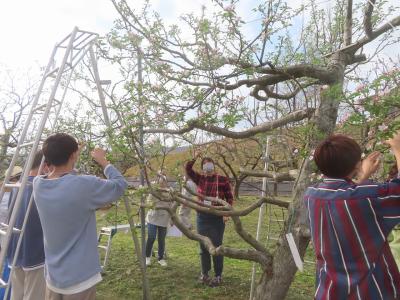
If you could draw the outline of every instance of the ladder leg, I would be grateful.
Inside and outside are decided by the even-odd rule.
[[[107,247],[104,260],[103,267],[104,268],[106,267],[108,260],[111,249],[111,247],[112,235],[110,234],[108,238],[107,245]]]

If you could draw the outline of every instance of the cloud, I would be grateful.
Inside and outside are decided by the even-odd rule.
[[[0,63],[4,63],[13,69],[20,67],[33,66],[37,61],[41,66],[46,64],[54,44],[72,31],[73,27],[77,26],[83,29],[104,34],[112,28],[113,22],[118,16],[110,0],[20,0],[2,1],[0,13],[0,35],[2,39],[2,47],[0,47]],[[201,14],[202,6],[205,5],[207,14],[212,14],[213,8],[209,0],[152,0],[152,5],[165,20],[167,24],[177,23],[180,15],[192,12],[197,15]],[[253,20],[258,17],[251,9],[260,1],[254,0],[240,1],[237,8],[241,17],[245,20]],[[246,24],[244,28],[251,38],[256,30],[259,30],[260,22],[255,22],[250,24]],[[302,0],[288,0],[288,5],[294,8],[308,1]],[[143,0],[129,1],[131,6],[140,9]],[[316,2],[322,7],[328,5],[330,1],[321,0]],[[391,47],[389,54],[393,53],[393,49],[398,51],[398,44]],[[398,0],[390,0],[389,4],[398,5]],[[393,34],[400,35],[400,30],[396,29]]]
[[[27,0],[16,0],[14,1],[2,1],[0,13],[0,35],[2,38],[2,47],[0,47],[0,61],[8,65],[12,68],[31,65],[37,60],[41,65],[46,64],[55,43],[71,32],[74,26],[87,30],[101,33],[105,33],[111,28],[113,20],[118,17],[112,5],[111,1],[101,0],[87,0],[83,1],[77,0],[60,0],[56,1],[50,0],[39,0],[35,1]]]

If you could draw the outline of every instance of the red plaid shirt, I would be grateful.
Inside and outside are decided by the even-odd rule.
[[[186,163],[186,173],[193,181],[197,186],[197,193],[209,197],[216,197],[218,192],[218,198],[223,199],[231,205],[233,204],[233,197],[229,180],[227,177],[216,174],[209,176],[203,175],[193,170],[193,166],[196,160],[193,160]]]

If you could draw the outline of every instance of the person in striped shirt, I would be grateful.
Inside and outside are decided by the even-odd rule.
[[[352,139],[343,135],[333,135],[318,145],[314,153],[314,160],[320,171],[325,176],[322,182],[307,189],[304,200],[308,210],[311,234],[316,256],[316,286],[315,299],[400,299],[400,274],[388,244],[387,237],[391,231],[400,221],[400,180],[398,176],[389,182],[381,183],[373,183],[367,180],[379,167],[380,154],[376,152],[369,155],[365,160],[361,161],[361,150],[358,144]],[[393,138],[387,141],[396,157],[397,165],[400,166],[400,135],[398,132]],[[358,175],[358,181],[351,180]]]

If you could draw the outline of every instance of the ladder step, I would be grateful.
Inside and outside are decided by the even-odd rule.
[[[45,77],[51,76],[59,70],[59,67],[56,67],[56,68],[50,71],[46,74],[45,73]]]
[[[21,183],[19,182],[15,183],[7,183],[6,182],[5,187],[10,188],[19,188],[21,187]]]
[[[0,226],[4,227],[1,229],[8,229],[8,224],[4,223],[0,223]],[[21,231],[20,229],[14,227],[13,229],[13,233],[15,233],[19,234]]]
[[[108,247],[107,246],[99,245],[98,244],[98,248],[105,249],[103,250],[108,250]]]
[[[108,233],[100,232],[100,235],[111,236],[111,233]]]
[[[43,109],[47,106],[47,104],[43,104],[41,105],[40,105],[34,108],[33,111],[35,112],[39,111]],[[60,104],[60,101],[55,99],[53,99],[54,104],[51,106],[54,107]]]
[[[31,146],[35,143],[33,142],[26,142],[28,143],[24,143],[19,146],[19,148],[22,148]]]
[[[314,261],[304,260],[304,263],[311,264],[311,265],[315,265],[315,262]]]
[[[24,143],[20,145],[19,146],[20,149],[23,148],[31,146],[36,142],[33,141],[31,142]],[[39,145],[41,145],[44,143],[41,141],[40,140]]]
[[[7,284],[1,277],[0,280],[0,288],[5,288],[8,286],[8,282]]]
[[[6,231],[2,229],[0,229],[0,236],[6,236],[7,231]],[[21,231],[18,229],[17,228],[13,228],[13,233],[19,234]]]

